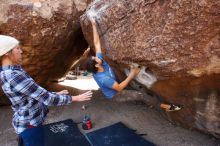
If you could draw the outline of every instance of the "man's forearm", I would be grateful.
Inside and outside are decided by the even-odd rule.
[[[131,76],[130,74],[124,81],[119,84],[119,91],[122,91],[129,83],[133,78],[132,74]]]
[[[96,23],[94,23],[96,22],[92,23],[93,30],[93,34],[94,44],[96,51],[96,53],[100,52],[101,54],[101,47],[99,35],[96,27]]]

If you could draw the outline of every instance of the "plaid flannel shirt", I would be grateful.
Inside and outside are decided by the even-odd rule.
[[[26,129],[28,125],[38,126],[42,124],[48,112],[48,110],[47,106],[56,105],[66,105],[71,103],[72,101],[71,96],[67,95],[59,95],[54,92],[49,92],[35,83],[35,81],[18,65],[10,65],[8,66],[4,66],[0,68],[0,83],[4,92],[10,100],[12,104],[12,108],[14,112],[13,118],[12,120],[12,124],[17,134],[21,133],[22,132]]]

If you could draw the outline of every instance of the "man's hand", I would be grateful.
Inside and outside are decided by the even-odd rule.
[[[88,91],[84,93],[76,96],[72,96],[72,101],[76,101],[79,102],[84,101],[91,100],[92,94],[94,94],[90,91]]]
[[[131,68],[130,75],[132,78],[133,78],[139,74],[140,70],[140,68],[136,67],[135,68]]]
[[[96,26],[96,22],[94,18],[92,16],[90,19],[92,25]]]
[[[65,95],[69,94],[68,90],[63,90],[61,91],[56,93],[60,95]]]

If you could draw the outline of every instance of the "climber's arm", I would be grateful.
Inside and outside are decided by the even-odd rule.
[[[101,53],[101,47],[99,35],[97,30],[97,26],[96,22],[94,18],[91,18],[91,20],[93,31],[93,39],[96,52],[97,53]]]
[[[132,68],[130,73],[126,79],[119,84],[120,83],[115,82],[112,87],[112,89],[113,89],[119,92],[122,91],[126,86],[127,88],[127,86],[132,79],[140,72],[140,68]]]

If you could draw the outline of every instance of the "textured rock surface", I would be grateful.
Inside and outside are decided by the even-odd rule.
[[[220,45],[219,41],[220,23],[220,2],[212,0],[196,1],[191,2],[183,0],[178,2],[174,1],[152,0],[144,1],[146,0],[125,0],[120,1],[112,0],[103,1],[99,0],[95,0],[86,13],[82,18],[83,25],[83,29],[88,28],[88,24],[87,16],[95,17],[100,27],[100,31],[104,43],[103,46],[105,49],[108,56],[115,61],[120,62],[126,62],[127,60],[140,63],[140,64],[149,66],[156,72],[158,77],[166,75],[180,74],[181,76],[191,74],[198,76],[203,74],[220,73],[220,54],[219,49]],[[87,37],[87,33],[92,31],[83,31]],[[91,43],[91,38],[87,38],[90,43]]]
[[[84,38],[81,30],[79,21],[79,17],[84,11],[87,6],[87,0],[31,0],[33,1],[27,0],[0,0],[0,34],[4,34],[13,36],[20,40],[23,47],[23,66],[28,73],[39,83],[42,84],[49,80],[53,80],[62,77],[69,68],[73,63],[83,52],[86,48],[87,44]],[[5,101],[0,101],[3,105]]]
[[[164,100],[172,103],[176,103],[185,106],[181,111],[175,113],[175,112],[169,114],[170,118],[180,124],[186,127],[192,128],[196,128],[205,132],[210,133],[219,138],[220,138],[220,80],[220,75],[213,75],[211,76],[205,76],[198,78],[174,78],[166,80],[159,81],[154,84],[152,88],[154,91],[163,96]]]
[[[87,9],[86,13],[81,18],[81,23],[84,35],[91,46],[92,44],[91,26],[88,20],[89,17],[94,17],[97,21],[103,49],[105,56],[116,62],[116,64],[121,64],[134,62],[147,67],[147,72],[157,78],[156,82],[150,86],[153,91],[160,95],[164,101],[184,105],[185,108],[181,111],[168,114],[168,117],[174,121],[184,126],[198,129],[212,134],[220,138],[220,115],[219,111],[220,89],[219,81],[220,75],[220,2],[213,0],[202,0],[189,1],[185,0],[177,1],[173,0],[169,1],[161,0],[95,0]],[[147,77],[142,75],[143,79],[147,79]]]

